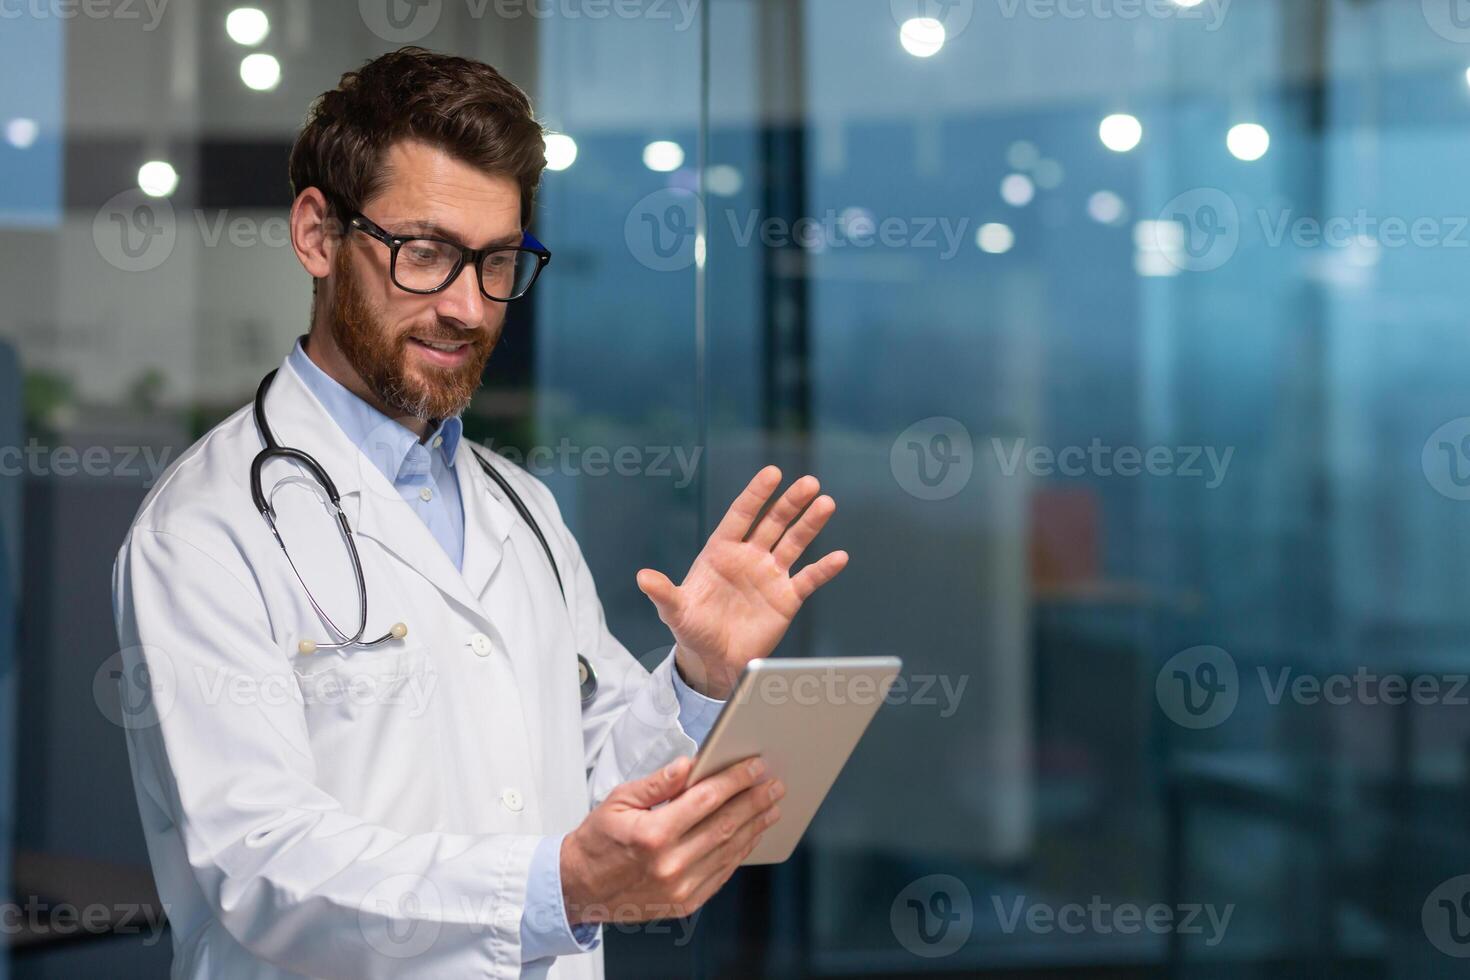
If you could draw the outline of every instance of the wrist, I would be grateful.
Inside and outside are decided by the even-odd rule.
[[[729,672],[718,666],[711,667],[708,660],[687,650],[681,646],[676,646],[674,667],[677,677],[687,687],[705,698],[718,701],[728,700],[734,685],[734,678],[727,676]]]
[[[564,908],[568,924],[574,927],[587,921],[584,912],[590,904],[582,872],[585,865],[575,830],[565,835],[562,841],[559,856],[559,868]]]

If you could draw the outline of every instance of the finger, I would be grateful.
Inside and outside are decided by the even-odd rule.
[[[688,832],[674,847],[672,853],[678,862],[693,865],[728,842],[750,832],[752,826],[758,830],[765,815],[786,792],[779,780],[772,779],[762,782],[739,794]]]
[[[658,771],[641,779],[626,782],[614,788],[607,798],[610,802],[616,800],[626,805],[640,809],[650,809],[656,805],[675,798],[683,790],[692,766],[692,759],[687,756],[683,756]]]
[[[750,534],[749,541],[768,551],[776,544],[788,527],[802,512],[817,494],[820,488],[819,482],[814,476],[806,475],[795,481],[760,520]]]
[[[760,843],[765,833],[780,817],[779,807],[765,812],[762,817],[752,822],[755,831],[739,841],[732,841],[691,871],[699,882],[686,905],[697,909],[717,893]]]
[[[845,568],[848,562],[848,553],[839,550],[830,553],[805,567],[801,572],[792,577],[792,586],[801,601],[805,601],[811,594],[831,580]]]
[[[661,617],[666,619],[677,613],[680,603],[680,596],[677,588],[666,575],[653,569],[645,568],[637,572],[636,581],[639,588],[655,605]]]
[[[682,838],[694,827],[736,795],[754,785],[765,773],[764,763],[756,757],[736,763],[688,788],[659,812],[668,829],[675,838]]]
[[[814,500],[798,520],[784,534],[773,550],[773,554],[779,566],[786,570],[792,566],[835,512],[836,504],[832,497],[823,495]]]
[[[720,538],[739,541],[743,539],[771,495],[781,483],[781,471],[775,465],[768,465],[759,472],[736,499],[712,534],[711,539]]]

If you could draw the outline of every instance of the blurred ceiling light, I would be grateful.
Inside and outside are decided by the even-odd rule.
[[[251,7],[241,7],[233,10],[227,15],[225,27],[228,35],[234,42],[244,46],[255,46],[265,39],[269,32],[270,26],[268,17],[262,9]]]
[[[281,67],[279,61],[272,55],[260,53],[245,56],[240,65],[240,76],[245,85],[254,91],[270,91],[278,86],[281,75]]]
[[[1024,207],[1032,201],[1035,195],[1035,186],[1032,180],[1025,175],[1014,173],[1004,177],[1000,187],[1000,195],[1006,203],[1015,207]]]
[[[1017,170],[1028,170],[1037,164],[1040,158],[1040,152],[1037,146],[1030,141],[1022,140],[1011,144],[1007,151],[1007,161],[1011,167]]]
[[[976,239],[978,247],[987,254],[1003,254],[1011,250],[1015,243],[1015,236],[1013,230],[1008,226],[1002,223],[985,223],[978,230]]]
[[[1121,197],[1112,191],[1104,190],[1093,193],[1088,201],[1087,208],[1090,217],[1099,223],[1109,225],[1114,225],[1120,222],[1125,216],[1126,207]]]
[[[939,52],[946,42],[947,35],[943,22],[931,17],[915,17],[904,22],[900,29],[900,41],[904,49],[911,55],[921,58],[928,58]]]
[[[1202,0],[1171,0],[1176,6],[1184,8],[1192,8],[1197,6],[1204,1]]]
[[[36,121],[28,118],[18,117],[8,121],[5,128],[6,140],[12,146],[19,149],[26,149],[33,145],[39,134],[39,127]]]
[[[172,194],[177,187],[179,180],[178,173],[172,165],[165,161],[152,160],[143,164],[139,169],[137,176],[138,187],[146,194],[153,197],[166,197]]]
[[[557,133],[550,133],[545,138],[545,155],[548,169],[554,171],[566,171],[577,159],[578,148],[574,139],[568,135]]]
[[[1112,151],[1122,153],[1131,151],[1141,142],[1143,131],[1140,121],[1130,114],[1115,114],[1105,117],[1101,122],[1099,128],[1099,136],[1103,144]]]
[[[1227,136],[1227,145],[1231,153],[1242,161],[1251,162],[1261,159],[1268,151],[1270,143],[1269,133],[1263,126],[1253,123],[1244,123],[1232,127]]]
[[[1049,190],[1056,189],[1063,182],[1065,171],[1060,163],[1051,159],[1041,159],[1034,168],[1034,178],[1037,185],[1042,188]]]
[[[643,162],[647,168],[656,172],[673,172],[683,165],[685,158],[684,150],[678,143],[670,141],[654,141],[645,147],[643,153]]]
[[[1470,68],[1466,68],[1466,79],[1467,85],[1470,85]]]
[[[739,169],[731,165],[721,164],[710,167],[707,171],[705,177],[705,186],[710,193],[719,196],[730,197],[739,193],[743,186],[743,177]]]

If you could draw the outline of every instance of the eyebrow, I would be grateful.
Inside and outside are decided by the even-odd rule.
[[[433,222],[420,220],[402,222],[397,229],[390,232],[397,237],[411,237],[422,236],[442,238],[462,244],[462,239],[444,227]],[[520,245],[524,238],[524,232],[516,231],[491,240],[480,248]]]

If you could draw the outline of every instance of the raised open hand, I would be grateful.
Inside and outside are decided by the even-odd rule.
[[[782,475],[774,464],[760,471],[733,503],[678,586],[656,569],[641,569],[636,580],[676,639],[678,664],[687,683],[705,696],[726,700],[746,662],[771,654],[806,599],[843,570],[849,558],[845,551],[833,551],[792,574],[791,568],[837,509],[831,496],[819,495],[818,479],[808,474],[795,481],[759,521],[760,512],[780,484]]]

